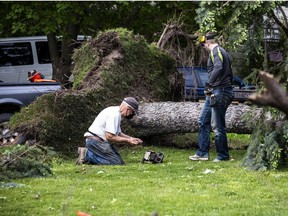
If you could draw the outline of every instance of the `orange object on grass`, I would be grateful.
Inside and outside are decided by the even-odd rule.
[[[84,212],[78,211],[76,213],[77,216],[92,216],[92,215]]]

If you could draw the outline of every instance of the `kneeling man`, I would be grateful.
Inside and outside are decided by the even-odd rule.
[[[111,143],[121,143],[125,142],[133,145],[137,145],[143,142],[141,139],[132,137],[123,133],[121,130],[121,120],[124,118],[131,119],[134,115],[138,115],[138,111],[139,103],[135,98],[131,97],[126,97],[119,106],[111,106],[106,108],[100,112],[88,130],[84,135],[86,139],[86,148],[79,147],[78,150],[79,157],[78,158],[76,164],[80,165],[84,163],[88,164],[105,165],[118,165],[125,164],[122,158],[116,149]]]

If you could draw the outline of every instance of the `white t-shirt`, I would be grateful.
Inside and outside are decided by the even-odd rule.
[[[121,118],[120,107],[118,106],[110,106],[112,107],[108,107],[101,111],[95,119],[91,126],[87,129],[103,139],[104,140],[106,140],[105,133],[106,131],[115,135],[120,135],[118,134],[122,132],[120,127],[121,123]],[[92,134],[88,132],[84,133],[84,137],[91,136]]]

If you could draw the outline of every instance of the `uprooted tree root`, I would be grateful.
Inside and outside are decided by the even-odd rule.
[[[96,38],[83,44],[80,48],[76,50],[73,57],[74,63],[73,75],[75,79],[73,89],[41,96],[33,103],[14,116],[10,124],[13,129],[39,141],[41,145],[50,146],[63,153],[76,155],[76,150],[78,146],[84,146],[84,140],[83,135],[96,116],[99,111],[108,106],[120,104],[124,97],[128,96],[132,96],[136,98],[141,102],[162,101],[177,101],[182,100],[182,88],[184,80],[177,70],[176,63],[174,59],[164,51],[160,51],[155,45],[149,45],[144,38],[124,29],[116,29],[102,33]],[[137,133],[132,127],[128,127],[129,133]]]

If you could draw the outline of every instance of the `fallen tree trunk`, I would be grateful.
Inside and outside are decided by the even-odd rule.
[[[137,135],[145,137],[146,136],[151,136],[160,134],[179,133],[198,132],[198,118],[200,114],[202,107],[204,103],[186,102],[158,102],[156,103],[144,103],[140,105],[140,115],[135,119],[131,123],[133,128],[137,129]],[[256,121],[259,117],[262,112],[262,108],[254,108],[243,104],[238,105],[229,105],[226,116],[227,132],[234,133],[244,134],[248,134],[252,133]],[[245,118],[250,112],[250,118],[248,116]],[[252,115],[254,119],[251,119]]]

